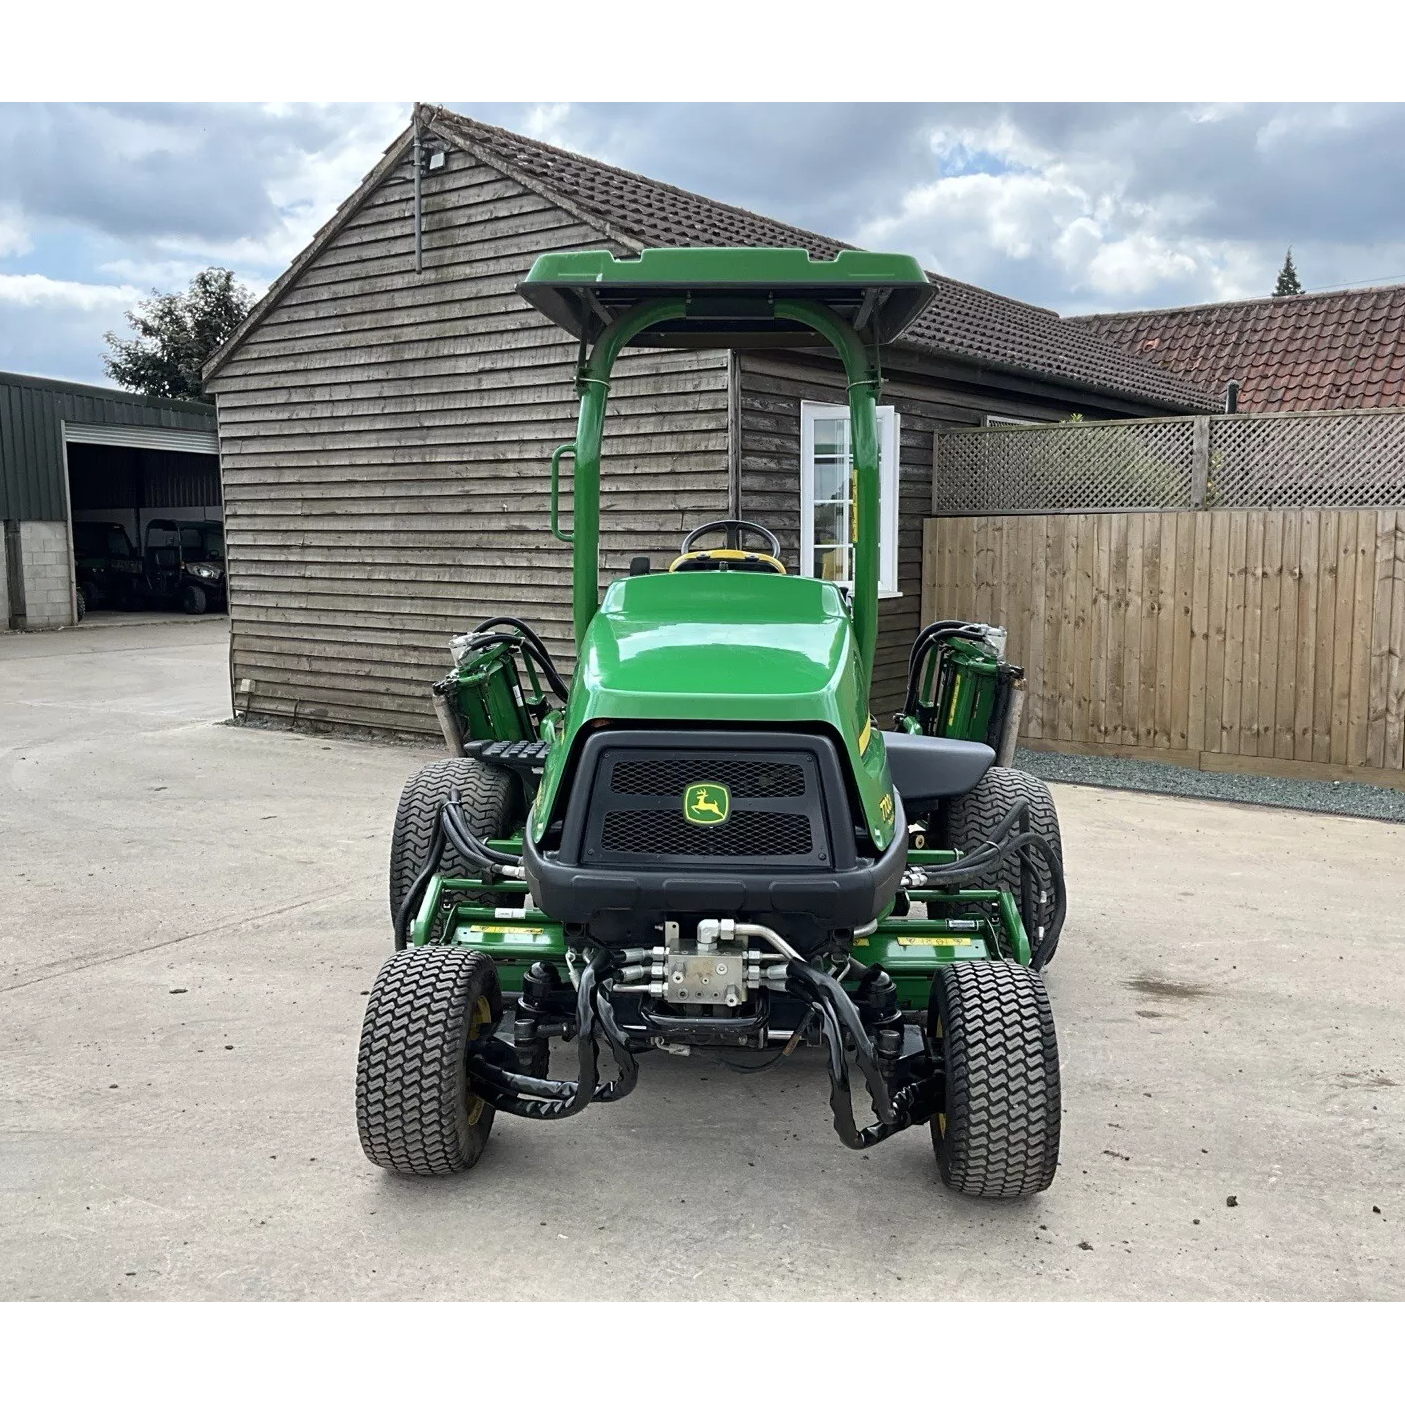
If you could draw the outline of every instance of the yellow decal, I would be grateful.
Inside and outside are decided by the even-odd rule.
[[[962,937],[933,936],[896,937],[897,945],[905,946],[954,947],[973,945],[973,939]]]
[[[475,925],[470,930],[483,934],[509,934],[532,937],[540,937],[546,935],[543,928],[535,927],[530,927],[499,925]]]
[[[872,733],[872,719],[870,715],[858,739],[858,749],[861,756],[865,753],[870,742]]]
[[[885,793],[880,799],[879,803],[880,813],[885,822],[891,822],[894,816],[894,804],[890,793]]]
[[[730,812],[730,794],[727,787],[718,783],[695,783],[688,786],[684,794],[683,811],[686,821],[701,825],[720,824],[726,820]]]

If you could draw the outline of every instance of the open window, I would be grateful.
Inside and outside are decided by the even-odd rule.
[[[853,586],[853,480],[848,406],[805,401],[801,406],[801,574]],[[880,530],[879,595],[898,595],[897,558],[899,417],[893,406],[877,407],[880,472]]]

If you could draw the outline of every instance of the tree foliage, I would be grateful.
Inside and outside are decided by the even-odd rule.
[[[245,317],[255,301],[249,289],[235,281],[232,271],[212,267],[196,275],[185,293],[154,294],[125,315],[136,336],[126,340],[108,332],[104,338],[111,352],[103,357],[108,375],[121,385],[139,393],[208,402],[213,398],[202,393],[201,367]]]
[[[1290,245],[1287,251],[1284,262],[1278,274],[1276,284],[1271,296],[1278,297],[1295,295],[1304,292],[1293,262]]]

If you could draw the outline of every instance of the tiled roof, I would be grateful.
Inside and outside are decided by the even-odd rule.
[[[1072,318],[1124,350],[1138,354],[1172,372],[1222,390],[1229,379],[1240,381],[1239,410],[1258,413],[1405,406],[1405,285],[1357,290]]]
[[[1201,410],[1217,403],[1214,392],[1166,372],[1148,359],[1128,354],[1050,310],[1019,302],[939,275],[928,274],[940,293],[903,339],[917,348],[988,366],[1068,383],[1160,408]],[[850,245],[440,109],[424,110],[445,135],[517,169],[582,210],[645,246],[701,244],[800,247],[827,259]]]

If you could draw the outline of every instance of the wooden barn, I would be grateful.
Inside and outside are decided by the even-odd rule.
[[[448,669],[447,637],[490,615],[513,613],[536,625],[567,669],[571,662],[570,551],[547,532],[550,451],[574,438],[574,344],[520,300],[514,288],[540,252],[603,247],[622,257],[659,244],[796,246],[828,259],[844,244],[435,108],[417,107],[413,122],[206,367],[206,383],[217,398],[231,592],[231,680],[236,714],[314,727],[437,734],[426,686]],[[832,496],[846,452],[847,417],[837,365],[825,354],[633,351],[622,358],[609,405],[602,484],[604,579],[624,573],[637,553],[665,567],[688,528],[714,518],[744,515],[778,532],[789,570],[845,578],[845,505]],[[905,340],[885,356],[882,613],[873,702],[880,721],[899,703],[909,645],[919,623],[923,519],[930,513],[935,430],[1003,419],[1107,418],[1211,410],[1216,396],[1039,308],[933,275],[941,294]]]

